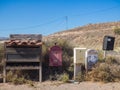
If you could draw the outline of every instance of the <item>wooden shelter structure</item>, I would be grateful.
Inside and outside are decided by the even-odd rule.
[[[6,42],[5,43],[4,47],[5,49],[5,53],[4,68],[4,72],[3,70],[4,77],[3,81],[6,82],[6,78],[7,70],[39,70],[39,81],[42,82],[42,62],[41,58],[42,54],[42,35],[38,34],[39,35],[33,34],[12,34],[14,35],[10,35],[10,40]]]

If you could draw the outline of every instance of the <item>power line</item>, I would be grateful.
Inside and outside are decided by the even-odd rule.
[[[115,7],[111,7],[103,9],[90,12],[86,13],[82,13],[77,15],[78,14],[74,15],[69,15],[69,17],[75,17],[84,16],[88,15],[93,14],[104,12],[111,10],[112,10],[119,7],[120,6],[113,6]],[[68,18],[69,20],[68,16],[65,16],[66,24],[66,31],[68,28]]]
[[[16,28],[4,29],[0,29],[1,30],[22,30],[34,28],[41,27],[49,24],[54,23],[59,20],[62,19],[66,18],[65,19],[66,25],[66,30],[68,30],[68,16],[63,16],[63,17],[55,19],[51,21],[37,25],[31,26],[20,28]],[[68,15],[71,16],[75,16],[73,17],[84,15],[95,14],[96,13],[103,12],[114,9],[114,8],[118,8],[118,6],[113,6],[115,7],[112,7],[104,9],[91,12],[87,13],[84,13],[76,15]]]
[[[64,25],[65,27],[65,21],[64,20],[60,22],[59,22],[55,25],[53,26],[55,27],[54,30],[57,30],[54,32],[57,32],[58,28],[62,26],[61,25]],[[49,28],[49,30],[50,30],[54,28]],[[42,34],[46,34],[46,30],[45,32]],[[65,28],[63,26],[61,27]],[[48,29],[47,28],[47,30],[48,30]]]
[[[112,7],[104,9],[94,11],[86,13],[82,13],[77,15],[69,15],[70,18],[70,16],[77,17],[82,15],[86,16],[84,15],[94,14],[107,11],[110,10],[117,8],[119,7],[117,6],[113,6],[115,7]],[[67,31],[68,29],[68,18],[69,20],[68,16],[65,16],[66,28]]]
[[[112,7],[104,9],[94,11],[86,13],[82,13],[77,15],[78,14],[74,15],[70,15],[73,16],[78,16],[85,15],[94,14],[98,13],[103,12],[114,9],[119,7],[120,6],[115,6],[113,7]]]
[[[62,18],[55,19],[51,21],[37,25],[26,27],[20,28],[16,28],[4,29],[0,29],[1,30],[22,30],[34,28],[41,27],[46,25],[51,24],[58,21],[58,20],[63,19],[64,19],[64,17],[60,17]]]
[[[68,16],[65,16],[66,26],[66,30],[68,30]]]

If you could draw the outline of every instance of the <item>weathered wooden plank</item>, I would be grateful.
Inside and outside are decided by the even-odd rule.
[[[38,60],[37,61],[39,60],[39,55],[29,54],[8,54],[7,57],[7,61],[9,61],[13,60],[17,62],[18,61],[29,61],[29,60],[34,62],[34,61]]]
[[[39,65],[39,82],[42,82],[42,62],[40,62]]]
[[[6,53],[10,53],[23,54],[40,54],[41,50],[41,48],[12,48],[8,47],[10,48],[6,48]]]
[[[3,71],[3,83],[6,83],[6,65],[5,61],[7,60],[4,60]]]
[[[31,66],[27,67],[29,66],[17,66],[19,67],[15,66],[17,67],[13,66],[15,67],[7,66],[6,69],[9,70],[22,70],[20,69],[25,70],[29,70],[34,69],[32,70],[36,69],[40,69],[39,66],[33,66],[35,67]]]
[[[15,39],[20,40],[41,40],[42,42],[42,35],[40,34],[11,34],[10,37],[11,40],[17,40]]]
[[[23,67],[21,66],[25,67],[23,66],[29,67],[30,66],[34,67],[39,66],[39,63],[41,62],[6,62],[6,66],[15,67]]]
[[[18,60],[19,59],[15,60],[8,60],[5,62],[9,62],[7,63],[12,62],[16,63],[25,62],[29,62],[27,63],[32,62],[40,62],[40,60],[22,60],[24,59],[20,60],[22,59]]]

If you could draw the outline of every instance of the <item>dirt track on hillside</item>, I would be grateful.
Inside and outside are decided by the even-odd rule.
[[[70,83],[63,84],[59,82],[44,82],[42,83],[36,83],[34,87],[29,85],[15,85],[6,83],[6,84],[1,83],[0,86],[0,90],[120,90],[120,82],[118,83],[119,82],[115,83],[106,83],[108,84],[102,83],[98,83],[86,82],[82,82],[78,84]]]

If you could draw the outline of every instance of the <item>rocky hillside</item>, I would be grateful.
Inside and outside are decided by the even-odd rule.
[[[84,25],[86,26],[79,27],[72,29],[56,33],[46,36],[42,39],[45,41],[47,41],[59,39],[63,39],[68,41],[73,45],[77,47],[93,48],[98,49],[102,49],[103,37],[106,35],[115,36],[116,38],[115,47],[120,47],[119,44],[120,46],[120,37],[119,35],[115,35],[114,32],[114,28],[116,27],[120,27],[120,22],[110,22],[108,23],[92,24]]]

